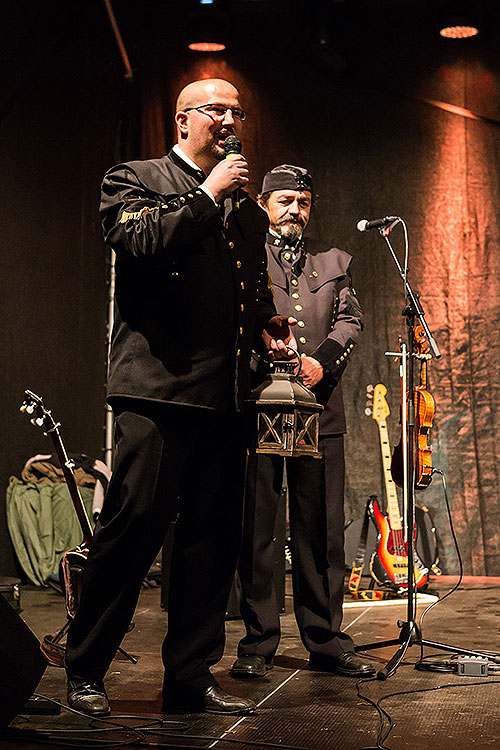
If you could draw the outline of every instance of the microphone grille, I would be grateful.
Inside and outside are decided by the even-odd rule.
[[[365,219],[362,219],[357,223],[357,227],[358,231],[362,232],[366,230],[366,226],[368,223],[369,222]]]
[[[233,135],[228,135],[224,141],[224,151],[226,155],[233,154],[237,154],[241,153],[242,145],[240,140],[237,136]]]

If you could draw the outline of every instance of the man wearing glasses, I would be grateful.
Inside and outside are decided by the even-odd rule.
[[[110,710],[102,680],[132,619],[143,578],[162,545],[168,526],[178,512],[172,556],[168,610],[168,631],[162,649],[164,667],[163,710],[181,709],[228,713],[247,713],[255,708],[253,702],[223,693],[209,669],[222,657],[224,645],[224,617],[238,552],[245,462],[245,442],[241,409],[249,390],[249,358],[255,336],[262,336],[269,351],[283,353],[291,337],[289,323],[296,321],[276,315],[267,275],[263,236],[266,226],[265,216],[251,199],[242,197],[235,212],[230,196],[248,183],[248,164],[239,153],[224,159],[224,140],[241,134],[245,117],[236,88],[224,80],[210,79],[191,83],[181,91],[176,106],[177,145],[163,158],[118,165],[106,174],[102,188],[101,213],[106,242],[116,251],[116,284],[115,317],[107,393],[115,414],[116,451],[113,475],[88,558],[80,604],[67,639],[68,704],[91,715],[106,715]]]

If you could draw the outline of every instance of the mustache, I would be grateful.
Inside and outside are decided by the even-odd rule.
[[[297,225],[301,227],[305,226],[305,223],[303,219],[299,217],[286,217],[282,219],[278,222],[279,227],[280,226],[286,224],[293,224]]]

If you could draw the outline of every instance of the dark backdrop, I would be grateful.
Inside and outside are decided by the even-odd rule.
[[[430,365],[429,383],[437,405],[432,437],[434,464],[446,471],[453,514],[467,574],[500,574],[500,550],[497,434],[499,430],[499,245],[500,65],[497,54],[500,12],[494,3],[484,3],[488,30],[479,38],[458,43],[438,38],[433,28],[433,3],[365,1],[330,3],[234,1],[233,45],[222,58],[183,51],[180,28],[189,4],[145,2],[141,7],[116,2],[117,16],[133,63],[140,100],[142,145],[129,144],[129,154],[159,157],[173,141],[172,104],[179,88],[192,79],[215,75],[228,78],[241,88],[250,115],[243,149],[252,167],[251,193],[256,194],[263,172],[281,162],[304,164],[313,173],[318,199],[309,232],[352,252],[354,281],[366,315],[366,330],[344,378],[348,423],[347,518],[360,517],[369,494],[383,495],[377,426],[366,413],[366,385],[382,382],[388,387],[390,437],[397,442],[399,385],[397,366],[383,352],[397,348],[398,333],[404,334],[402,284],[382,239],[375,233],[360,235],[355,228],[358,219],[394,214],[404,216],[409,229],[411,281],[422,299],[443,355]],[[17,411],[25,386],[41,392],[63,425],[68,448],[101,456],[102,441],[107,261],[97,217],[99,183],[104,170],[115,161],[120,121],[123,117],[123,71],[102,5],[81,8],[78,23],[55,1],[40,12],[28,3],[12,12],[12,32],[7,48],[5,100],[0,125],[3,160],[2,196],[3,292],[1,302],[5,387],[0,406],[5,438],[0,458],[0,482],[3,486],[32,453],[48,449],[48,443]],[[431,510],[440,537],[442,568],[451,573],[457,568],[438,477],[417,499]],[[319,45],[318,10],[327,6],[328,44]],[[13,570],[4,527],[0,573]],[[392,236],[399,253],[403,245],[399,228]]]

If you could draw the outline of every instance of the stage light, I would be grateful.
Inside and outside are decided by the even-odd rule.
[[[187,45],[189,49],[199,52],[220,52],[226,49],[228,34],[228,20],[226,14],[218,8],[213,0],[200,0],[199,7],[189,15],[186,21],[186,28],[185,32]]]
[[[446,38],[460,39],[476,36],[479,32],[479,11],[478,4],[472,0],[447,0],[441,4],[438,10],[438,22],[440,35]]]

